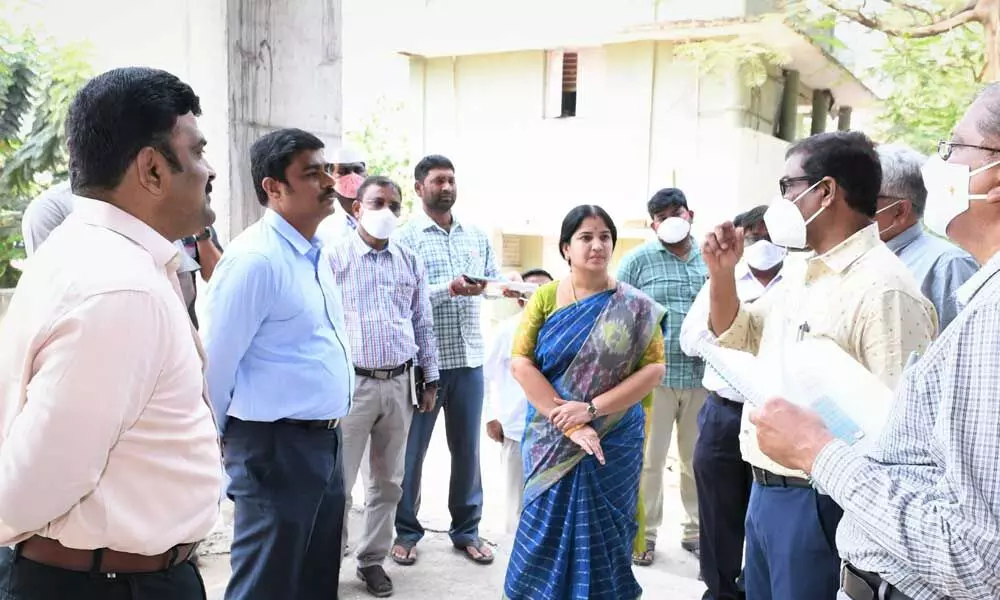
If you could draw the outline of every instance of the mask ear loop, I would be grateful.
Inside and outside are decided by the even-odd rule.
[[[1000,161],[995,161],[984,166],[978,168],[969,172],[969,181],[974,176],[1000,165]],[[987,194],[971,194],[967,197],[971,200],[987,200]]]

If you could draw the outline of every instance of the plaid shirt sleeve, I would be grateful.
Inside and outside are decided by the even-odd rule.
[[[994,597],[1000,586],[1000,473],[1000,460],[1000,363],[1000,311],[996,301],[967,309],[931,350],[904,375],[893,410],[875,449],[867,456],[840,441],[832,442],[817,456],[811,477],[846,510],[837,538],[843,556],[869,570],[879,570],[887,579],[916,600],[948,598],[986,600]]]
[[[413,328],[418,349],[418,362],[424,370],[424,377],[427,382],[439,381],[439,373],[437,349],[437,343],[434,331],[433,316],[426,270],[419,257],[414,257],[414,264],[417,282],[412,308],[413,316]]]

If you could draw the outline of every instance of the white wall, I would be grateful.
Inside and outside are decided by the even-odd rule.
[[[578,109],[576,118],[544,119],[546,56],[542,51],[412,60],[411,66],[412,154],[443,153],[454,159],[461,192],[457,208],[465,218],[488,228],[516,234],[555,235],[565,213],[576,204],[597,203],[609,210],[621,227],[641,227],[646,218],[645,203],[653,192],[673,184],[684,189],[696,214],[695,235],[738,212],[774,197],[783,162],[784,142],[746,128],[748,105],[738,74],[705,74],[694,65],[675,60],[673,48],[667,43],[642,42],[579,50]],[[555,262],[555,256],[546,255],[546,267]]]

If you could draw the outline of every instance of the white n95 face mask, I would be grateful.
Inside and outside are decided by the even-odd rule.
[[[668,244],[675,244],[685,239],[689,235],[691,225],[689,221],[680,217],[670,217],[661,222],[657,230],[657,235],[660,240]]]
[[[744,250],[744,257],[748,265],[753,269],[760,271],[767,271],[773,268],[783,261],[787,254],[787,249],[776,245],[764,239],[755,242]]]
[[[387,240],[396,228],[398,221],[397,217],[387,208],[375,210],[365,210],[359,221],[359,225],[371,236],[379,240]]]
[[[774,244],[791,249],[804,249],[806,245],[806,238],[807,226],[825,210],[826,206],[822,207],[807,220],[802,215],[797,206],[797,202],[808,193],[817,187],[823,180],[819,180],[790,201],[781,196],[773,200],[763,217],[769,236]]]
[[[955,163],[949,163],[937,156],[932,156],[925,163],[921,170],[925,187],[928,193],[924,214],[924,222],[931,230],[940,235],[947,236],[947,228],[956,217],[968,209],[972,200],[986,200],[986,194],[970,194],[969,186],[971,177],[999,165],[1000,161],[996,161],[971,171],[969,166]]]

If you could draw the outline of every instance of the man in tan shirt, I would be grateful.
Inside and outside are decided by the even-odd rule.
[[[215,219],[207,200],[215,173],[203,157],[205,141],[198,128],[199,100],[191,88],[169,73],[143,68],[113,70],[90,80],[73,101],[67,125],[75,211],[28,262],[0,330],[0,545],[15,545],[0,552],[0,596],[19,600],[140,598],[144,600],[180,600],[205,598],[197,569],[189,561],[195,544],[209,533],[217,520],[222,476],[220,452],[212,413],[204,395],[201,350],[184,306],[177,277],[178,251],[171,241],[200,231]]]
[[[783,352],[793,352],[795,340],[809,335],[831,339],[890,387],[894,387],[911,352],[924,350],[938,330],[933,306],[926,300],[906,266],[879,240],[877,226],[872,224],[881,178],[879,159],[871,142],[861,133],[841,132],[815,135],[788,149],[784,175],[779,182],[782,198],[774,200],[764,218],[774,244],[815,251],[804,261],[786,261],[783,287],[752,305],[741,305],[736,294],[734,268],[742,255],[742,234],[727,222],[708,235],[703,250],[710,273],[710,325],[722,346],[753,352],[762,358],[779,362]],[[760,452],[745,409],[740,433],[743,458],[751,464],[754,481],[746,521],[745,596],[754,600],[831,599],[837,597],[839,564],[834,534],[843,512],[829,496],[817,492],[804,473],[783,468]]]

